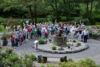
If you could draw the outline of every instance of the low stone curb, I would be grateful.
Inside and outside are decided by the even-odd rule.
[[[85,47],[78,50],[65,51],[60,51],[50,50],[52,51],[48,50],[44,50],[39,48],[36,50],[49,53],[56,54],[66,54],[73,53],[77,53],[85,50],[89,48],[88,44],[87,46],[86,44]],[[34,48],[35,48],[35,47],[34,46]]]

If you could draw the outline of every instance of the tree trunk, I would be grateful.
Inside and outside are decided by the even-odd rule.
[[[27,6],[29,7],[29,12],[32,22],[34,22],[32,10],[32,7],[31,6]]]
[[[91,3],[90,15],[91,16],[92,16],[93,4],[94,0],[92,0]]]
[[[34,12],[35,18],[34,16],[35,20],[34,18],[35,22],[34,20],[35,25],[37,22],[37,6],[36,2],[34,8]]]
[[[89,3],[90,2],[86,1],[86,12],[85,17],[89,18]]]
[[[58,11],[57,0],[54,0],[55,6],[56,18],[55,20],[59,21],[58,20],[58,16],[59,18]]]
[[[91,0],[90,6],[91,4],[90,13],[90,20],[91,24],[96,24],[94,23],[95,21],[92,14],[93,8],[93,6],[94,0]]]
[[[69,20],[71,16],[70,17],[71,11],[70,6],[71,8],[71,4],[70,0],[68,0],[68,14],[67,12],[68,18],[67,17],[68,21],[69,21]]]
[[[64,12],[66,15],[66,21],[67,19],[67,14],[68,16],[67,11],[67,2],[65,2],[69,0],[63,0],[64,6],[65,6],[64,11]]]

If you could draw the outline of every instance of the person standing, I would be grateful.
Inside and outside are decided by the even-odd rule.
[[[10,38],[12,47],[15,47],[15,40],[14,33],[11,33]]]
[[[41,31],[42,38],[45,38],[45,35],[47,31],[45,26],[42,26]]]
[[[70,34],[71,34],[71,38],[72,40],[75,36],[74,37],[75,31],[75,26],[73,25],[71,25]]]
[[[14,34],[15,42],[15,46],[18,47],[19,37],[19,32],[17,32]]]
[[[37,39],[37,27],[35,26],[32,30],[32,39],[34,36],[34,39]]]
[[[32,28],[31,24],[28,28],[28,38],[31,39],[32,35],[31,37],[32,32]]]
[[[87,42],[88,37],[89,33],[88,30],[84,29],[83,32],[83,40],[86,44]]]
[[[77,34],[77,39],[80,41],[82,41],[82,31],[79,31]]]
[[[24,27],[23,31],[24,35],[24,39],[28,39],[28,31],[26,27]]]

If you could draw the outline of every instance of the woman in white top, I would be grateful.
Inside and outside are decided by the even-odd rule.
[[[82,41],[82,34],[83,36],[82,31],[79,31],[77,34],[77,39],[80,41]]]
[[[75,26],[71,26],[70,33],[71,31],[71,39],[75,38],[74,37],[75,31]]]

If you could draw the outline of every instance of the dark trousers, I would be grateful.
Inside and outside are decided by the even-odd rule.
[[[67,36],[70,32],[68,29],[66,32],[66,34]]]
[[[89,35],[84,35],[84,42],[87,42],[88,36]]]
[[[13,40],[10,42],[12,43],[12,47],[15,47],[15,41]]]
[[[19,46],[18,45],[19,40],[17,38],[15,41],[15,46]]]

